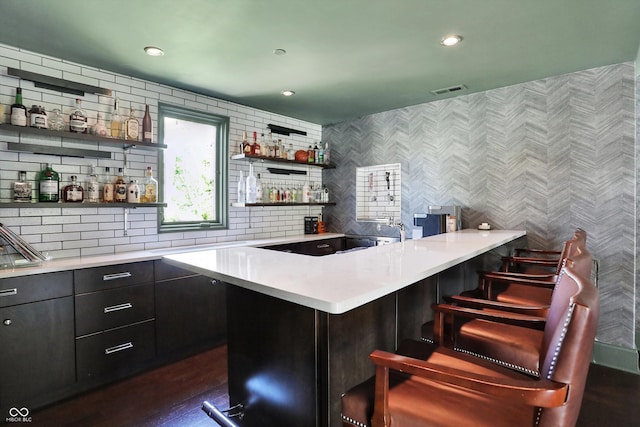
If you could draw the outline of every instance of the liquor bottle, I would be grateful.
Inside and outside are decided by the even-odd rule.
[[[329,142],[327,142],[325,143],[324,154],[324,164],[330,164],[330,155]]]
[[[246,199],[246,185],[245,180],[243,176],[243,172],[241,170],[240,172],[237,189],[238,194],[237,201],[239,203],[245,203]]]
[[[76,105],[76,109],[70,114],[69,127],[71,132],[87,134],[87,116],[86,112],[82,109],[80,98],[75,100]]]
[[[253,165],[251,162],[249,165],[249,174],[246,179],[246,203],[256,203],[257,197],[256,178],[253,171]]]
[[[130,203],[139,203],[140,201],[140,189],[137,183],[137,180],[131,180],[128,187],[127,188],[127,202]]]
[[[319,163],[319,151],[317,143],[316,143],[314,147],[314,163]]]
[[[104,120],[103,120],[100,112],[98,112],[97,115],[97,121],[95,126],[93,129],[93,133],[98,136],[106,137],[107,135],[107,129]]]
[[[158,182],[153,178],[152,174],[152,170],[151,166],[148,166],[145,173],[146,179],[143,185],[141,190],[140,201],[144,203],[153,203],[157,202],[157,194]]]
[[[263,199],[263,191],[262,186],[261,175],[257,173],[256,186],[256,203],[262,203]]]
[[[324,164],[324,149],[322,144],[320,141],[319,146],[318,153],[318,157],[316,158],[316,162],[320,164]]]
[[[111,138],[123,138],[122,132],[123,128],[123,120],[119,112],[119,99],[115,98],[114,102],[114,106],[113,110],[111,114],[111,123],[110,127],[111,131]]]
[[[246,154],[251,154],[252,152],[252,148],[250,143],[248,142],[246,132],[243,132],[243,143],[242,141],[243,153]]]
[[[253,135],[254,139],[254,141],[252,145],[252,154],[257,155],[261,155],[261,147],[257,139],[257,132],[254,131]]]
[[[47,116],[45,110],[42,106],[37,105],[33,105],[29,111],[29,126],[36,128],[47,129],[48,127]]]
[[[105,167],[105,176],[106,174],[105,182],[103,186],[103,202],[109,203],[114,202],[114,183],[112,175],[111,177],[110,167]]]
[[[114,184],[114,201],[121,203],[126,202],[127,198],[127,186],[126,182],[123,177],[123,169],[119,168],[118,172],[118,176]]]
[[[52,169],[51,165],[48,162],[46,168],[41,171],[38,176],[39,188],[38,202],[59,202],[59,185],[60,177],[58,173]]]
[[[84,189],[78,184],[77,180],[77,176],[73,175],[71,178],[71,183],[63,188],[63,198],[64,202],[82,202],[84,198]]]
[[[129,117],[125,120],[125,139],[130,140],[137,141],[139,138],[139,124],[138,120],[134,117],[134,109],[130,107],[130,113]]]
[[[310,187],[308,182],[305,182],[302,189],[302,202],[305,203],[310,203]]]
[[[27,182],[26,175],[26,171],[19,171],[19,180],[14,182],[14,195],[13,200],[19,202],[30,202],[32,199],[32,183]]]
[[[99,202],[100,196],[98,179],[95,173],[95,166],[91,164],[91,171],[89,176],[89,180],[87,186],[87,201],[93,203]]]
[[[150,105],[146,104],[145,109],[145,115],[144,113],[142,128],[143,126],[142,139],[143,142],[152,142],[152,136],[153,130],[152,125],[152,121],[149,110],[149,106]]]
[[[310,144],[307,151],[308,153],[307,163],[313,163],[315,162],[314,153],[315,153],[314,150]]]
[[[287,160],[295,161],[295,150],[293,149],[293,145],[294,144],[290,143],[288,148],[287,155]]]
[[[269,149],[268,146],[264,133],[261,134],[260,145],[260,155],[267,157],[269,153]]]
[[[22,96],[22,88],[18,87],[16,90],[16,95],[14,104],[11,105],[11,114],[10,123],[13,125],[27,127],[27,108],[23,105]]]

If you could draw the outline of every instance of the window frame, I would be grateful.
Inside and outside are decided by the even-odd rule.
[[[168,224],[164,224],[164,206],[158,214],[158,233],[205,230],[213,230],[228,229],[228,160],[230,121],[230,117],[205,111],[192,109],[170,104],[158,103],[158,143],[168,145],[164,140],[164,117],[169,117],[187,121],[216,126],[216,155],[214,185],[216,210],[215,211],[216,220],[204,221],[184,221]],[[158,192],[160,199],[165,201],[164,164],[165,150],[161,150],[158,157]]]

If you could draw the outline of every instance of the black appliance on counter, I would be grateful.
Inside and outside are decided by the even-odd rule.
[[[447,232],[447,221],[450,216],[455,216],[456,228],[458,230],[462,229],[461,212],[461,207],[453,205],[446,206],[436,205],[430,205],[428,209],[428,213],[422,213],[414,214],[414,227],[422,227],[422,237],[435,235]]]

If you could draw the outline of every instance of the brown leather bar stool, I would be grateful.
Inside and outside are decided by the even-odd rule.
[[[447,304],[438,304],[433,306],[435,316],[433,338],[435,343],[488,359],[494,362],[535,376],[539,374],[541,366],[540,356],[544,347],[544,329],[551,322],[557,322],[558,307],[565,304],[568,297],[566,289],[561,286],[563,273],[561,272],[546,316],[532,316],[492,309],[473,309]],[[571,267],[580,276],[577,266],[591,261],[591,255],[585,250],[573,260],[566,260],[566,265]]]
[[[599,312],[599,296],[594,285],[567,266],[563,271],[543,334],[542,343],[539,349],[540,375],[536,377],[503,367],[483,359],[454,351],[445,347],[412,341],[403,343],[396,354],[376,350],[370,355],[376,366],[376,375],[346,392],[342,398],[342,412],[343,426],[402,427],[433,426],[525,426],[558,427],[575,425],[579,413],[596,332]]]

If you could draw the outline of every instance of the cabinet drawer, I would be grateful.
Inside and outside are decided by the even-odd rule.
[[[38,301],[73,295],[73,290],[72,271],[65,271],[63,272],[49,273],[23,276],[3,279],[0,280],[0,307],[4,307]]]
[[[146,284],[82,294],[75,297],[76,330],[76,336],[81,336],[92,333],[154,318],[154,289],[153,284]]]
[[[155,333],[154,320],[140,323],[77,339],[76,346],[77,373],[79,381],[102,377],[116,378],[139,369],[147,362],[155,357]]]
[[[166,280],[184,277],[197,276],[198,274],[185,269],[168,264],[162,260],[154,261],[155,274],[155,278],[156,282]]]
[[[82,269],[74,271],[74,284],[76,294],[91,292],[131,285],[134,285],[153,282],[154,278],[153,273],[153,261],[123,264],[101,267]]]

